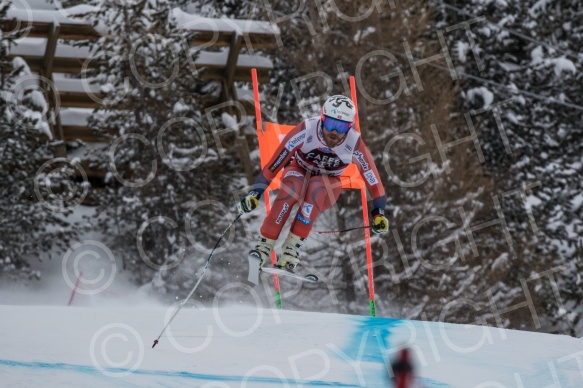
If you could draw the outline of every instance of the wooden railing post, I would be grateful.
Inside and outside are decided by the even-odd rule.
[[[86,143],[107,141],[93,134],[77,112],[71,116],[80,117],[70,122],[62,122],[61,108],[77,108],[90,109],[99,108],[100,104],[88,94],[85,85],[80,89],[81,80],[68,79],[66,83],[54,83],[53,72],[79,75],[91,54],[83,49],[74,47],[63,40],[95,41],[101,37],[89,22],[84,22],[80,19],[68,20],[57,11],[45,10],[40,20],[20,20],[9,13],[5,19],[0,20],[0,29],[11,32],[19,23],[30,27],[26,36],[10,50],[9,58],[20,57],[26,61],[32,71],[42,76],[40,86],[48,105],[46,112],[52,134],[54,156],[67,157],[66,141],[79,139]],[[255,49],[276,48],[279,31],[272,23],[260,21],[245,21],[253,24],[253,28],[242,30],[239,21],[227,22],[221,19],[215,19],[213,31],[209,31],[206,25],[199,28],[198,24],[187,19],[180,27],[195,32],[195,38],[190,43],[191,47],[228,47],[230,52],[202,51],[200,57],[194,60],[193,66],[205,69],[202,76],[206,82],[221,81],[221,94],[219,98],[213,97],[211,104],[238,101],[226,108],[231,115],[236,116],[239,122],[246,121],[241,116],[252,112],[251,100],[243,101],[239,99],[235,85],[237,81],[247,82],[251,81],[248,71],[251,62],[257,70],[260,79],[268,79],[268,73],[273,67],[273,63],[265,57],[255,54],[240,54],[244,44]],[[240,156],[242,166],[249,181],[253,180],[253,167],[249,154],[250,143],[245,140],[245,129],[242,125],[238,130],[235,146]],[[43,38],[47,40],[44,52],[29,48],[36,44],[28,45],[30,38]],[[98,179],[103,179],[105,172],[87,168],[86,173]],[[89,85],[92,93],[101,98],[98,85]],[[66,47],[66,55],[58,56],[62,46]],[[242,110],[237,109],[238,103],[242,103]],[[110,128],[114,133],[117,128]],[[50,13],[55,13],[52,19]]]

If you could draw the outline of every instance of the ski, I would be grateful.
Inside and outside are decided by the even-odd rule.
[[[259,273],[261,269],[261,259],[259,255],[254,252],[250,252],[248,256],[249,269],[248,274],[248,281],[256,285],[259,283]]]
[[[275,274],[314,283],[317,283],[319,280],[317,276],[312,274],[302,275],[291,272],[283,269],[270,267],[260,267],[261,263],[261,257],[255,252],[253,251],[249,253],[248,258],[249,269],[248,274],[248,281],[256,285],[259,283],[259,274],[262,272],[270,274]]]
[[[269,267],[263,267],[260,272],[271,274],[275,274],[292,278],[298,279],[304,281],[313,283],[317,283],[319,280],[317,276],[312,274],[302,275],[290,272],[286,270],[277,268]]]

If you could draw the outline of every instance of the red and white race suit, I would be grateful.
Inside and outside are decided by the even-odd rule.
[[[281,169],[285,167],[280,192],[275,200],[271,211],[264,221],[260,231],[263,236],[272,239],[277,239],[294,205],[299,203],[300,207],[291,228],[291,232],[301,237],[307,238],[319,213],[333,206],[336,202],[341,191],[341,182],[339,177],[352,162],[356,165],[364,179],[373,199],[373,207],[383,211],[386,204],[386,194],[372,156],[358,132],[350,130],[341,142],[331,149],[326,145],[323,137],[320,117],[314,117],[301,122],[286,135],[270,160],[254,182],[254,190],[261,194]]]

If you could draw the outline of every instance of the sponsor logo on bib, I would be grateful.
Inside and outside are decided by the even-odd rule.
[[[304,218],[299,212],[296,217],[297,220],[307,225],[310,225],[312,221],[309,220]]]
[[[306,135],[306,133],[304,132],[302,132],[289,140],[286,146],[287,151],[288,150],[291,150],[296,147],[296,146],[302,142]]]
[[[272,172],[274,172],[282,163],[289,154],[289,151],[284,149],[280,154],[276,161],[270,166],[269,170]]]
[[[313,207],[313,205],[308,203],[304,203],[302,207],[302,214],[308,219],[310,218]]]
[[[371,186],[374,185],[378,184],[378,181],[374,171],[368,171],[364,173],[364,176],[365,178]]]
[[[357,151],[356,150],[353,154],[361,165],[364,171],[370,170],[369,169],[370,167],[368,163],[365,161],[364,156],[361,152]]]
[[[283,208],[278,217],[276,220],[276,224],[280,224],[285,214],[289,209],[289,207],[288,203],[284,203]]]

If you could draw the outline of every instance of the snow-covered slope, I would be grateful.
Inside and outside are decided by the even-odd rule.
[[[583,387],[583,340],[562,336],[417,321],[271,310],[259,308],[203,308],[186,304],[155,348],[150,347],[174,309],[154,306],[93,308],[46,306],[0,306],[0,387],[283,387],[341,386],[391,387],[387,360],[404,344],[413,350],[417,367],[418,387],[517,387]]]

